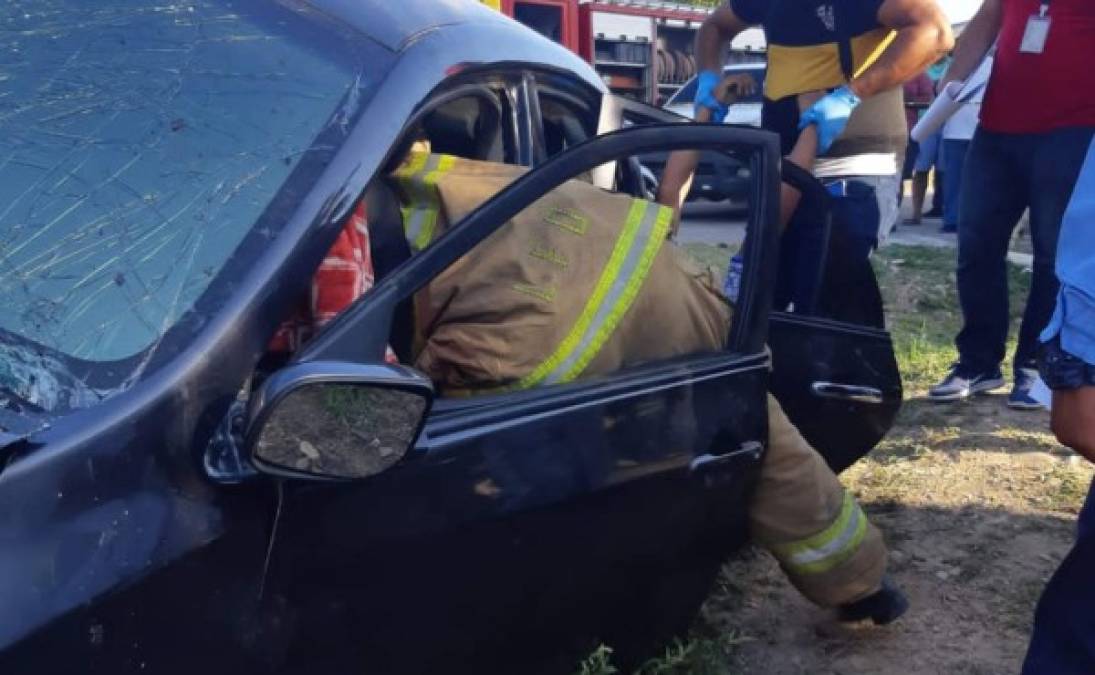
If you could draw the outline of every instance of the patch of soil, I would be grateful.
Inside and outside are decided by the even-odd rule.
[[[920,399],[907,402],[898,425],[879,448],[841,476],[883,533],[891,549],[891,573],[911,599],[912,609],[891,627],[838,624],[831,612],[814,607],[795,592],[769,554],[754,549],[725,566],[720,590],[704,606],[704,624],[718,632],[733,631],[751,638],[736,650],[729,668],[745,673],[875,674],[938,673],[998,674],[1018,671],[1028,643],[1034,607],[1043,585],[1070,547],[1074,534],[1075,518],[1092,477],[1092,469],[1056,443],[1048,429],[1048,413],[1009,411],[1000,395],[940,406]]]

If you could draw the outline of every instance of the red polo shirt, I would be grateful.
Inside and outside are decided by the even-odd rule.
[[[1039,12],[1041,0],[1002,0],[1003,18],[993,70],[981,111],[981,126],[991,131],[1005,133],[1039,133],[1067,127],[1095,126],[1095,0],[1047,0],[1051,24],[1043,52],[1039,54],[1021,53],[1019,47],[1029,18]]]

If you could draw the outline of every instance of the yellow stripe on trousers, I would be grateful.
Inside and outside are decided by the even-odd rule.
[[[395,174],[408,193],[409,205],[402,209],[406,239],[416,251],[424,249],[432,241],[440,213],[440,200],[437,190],[437,184],[441,177],[454,166],[454,156],[419,153],[414,153],[407,165],[399,169]]]
[[[864,538],[867,528],[867,520],[860,507],[850,493],[845,492],[840,513],[836,520],[826,529],[806,539],[773,546],[772,551],[788,570],[799,575],[820,574],[833,569],[854,555]]]
[[[648,274],[654,259],[668,232],[672,214],[671,210],[648,201],[636,199],[632,203],[623,229],[589,299],[575,324],[551,356],[516,384],[519,389],[568,382],[577,378],[601,350],[633,302]]]

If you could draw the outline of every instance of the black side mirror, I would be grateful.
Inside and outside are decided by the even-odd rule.
[[[280,476],[328,480],[359,480],[378,474],[397,464],[415,444],[427,417],[434,395],[432,383],[424,376],[409,368],[393,365],[363,365],[350,363],[318,361],[291,365],[272,375],[259,390],[253,400],[247,434],[247,448],[253,464],[259,471]]]

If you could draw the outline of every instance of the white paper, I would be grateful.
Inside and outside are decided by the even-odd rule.
[[[956,97],[964,86],[963,82],[954,81],[949,83],[933,102],[911,131],[911,138],[918,142],[923,142],[941,128],[946,121],[963,105]]]
[[[988,54],[965,81],[953,81],[947,85],[913,128],[910,135],[916,142],[922,142],[942,127],[951,116],[965,103],[979,103],[991,74],[994,49],[990,49]]]
[[[1030,391],[1030,396],[1036,401],[1045,407],[1050,410],[1052,401],[1052,392],[1041,378],[1042,377],[1038,377],[1035,382]]]

